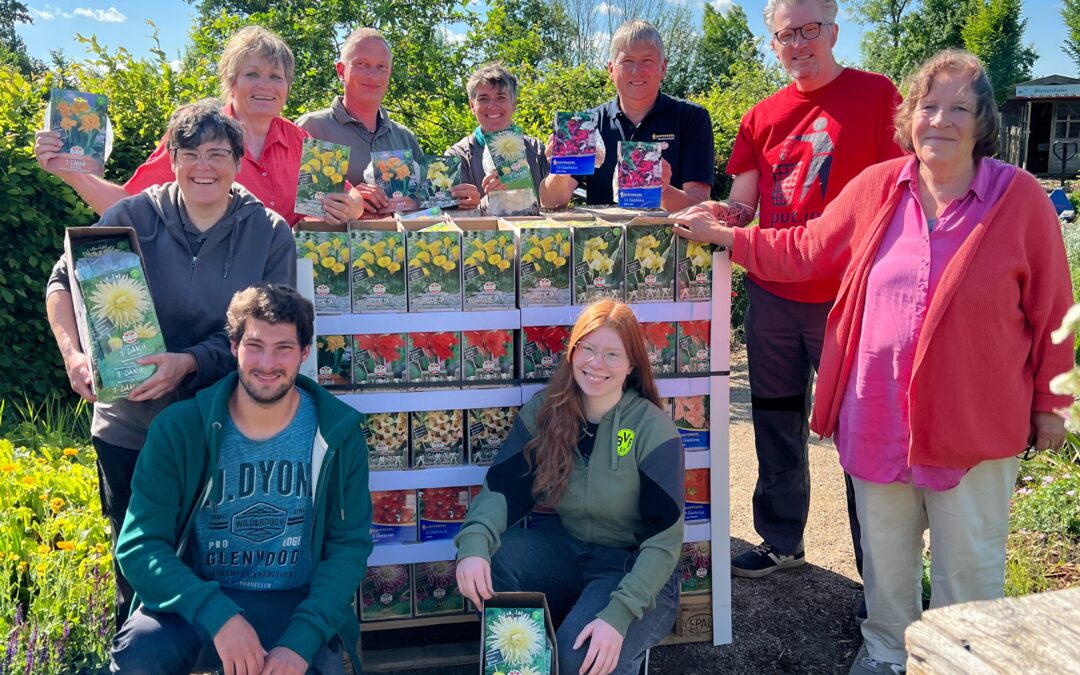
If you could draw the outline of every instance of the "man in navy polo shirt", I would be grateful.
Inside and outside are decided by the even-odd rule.
[[[612,39],[608,72],[618,92],[615,99],[594,109],[599,112],[599,128],[607,157],[592,176],[548,175],[541,184],[541,204],[549,209],[566,206],[579,183],[584,182],[588,205],[614,204],[613,180],[617,159],[617,142],[622,141],[667,142],[662,154],[663,176],[662,208],[671,212],[708,200],[714,176],[714,148],[710,116],[702,106],[660,93],[660,86],[666,72],[667,61],[661,36],[653,24],[640,20],[631,20],[618,27]]]

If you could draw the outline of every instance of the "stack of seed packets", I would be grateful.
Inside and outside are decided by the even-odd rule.
[[[594,110],[583,112],[556,112],[553,150],[550,162],[550,170],[552,174],[588,175],[594,174],[597,149],[597,131],[599,113]]]
[[[48,170],[86,173],[102,176],[106,159],[111,150],[112,140],[112,130],[108,115],[108,99],[105,95],[53,88],[50,92],[50,103],[45,113],[44,129],[59,132],[63,145],[57,156],[48,161]]]
[[[324,201],[327,194],[345,192],[345,177],[348,171],[350,147],[308,137],[304,140],[300,168],[298,178],[295,212],[321,219],[325,218]]]

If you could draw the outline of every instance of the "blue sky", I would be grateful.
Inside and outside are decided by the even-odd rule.
[[[60,48],[71,58],[84,57],[83,47],[74,41],[74,34],[96,35],[101,43],[113,48],[122,46],[137,55],[147,54],[152,45],[147,20],[152,20],[159,29],[162,48],[171,56],[178,56],[186,41],[194,12],[193,7],[182,0],[156,0],[152,2],[96,2],[92,0],[30,0],[27,4],[35,18],[33,25],[22,25],[17,28],[33,56],[47,61],[50,50]],[[1077,76],[1077,66],[1059,49],[1067,33],[1059,18],[1060,0],[1025,0],[1024,13],[1028,23],[1025,42],[1035,42],[1040,56],[1033,69],[1035,77],[1055,74]],[[849,63],[857,63],[859,58],[860,26],[847,19],[841,8],[840,35],[836,51],[838,58]],[[750,28],[762,36],[765,30],[761,14],[766,0],[744,0],[739,3],[750,17]],[[692,3],[699,17],[703,0],[671,0],[683,4]],[[736,0],[713,0],[713,5],[722,8]]]

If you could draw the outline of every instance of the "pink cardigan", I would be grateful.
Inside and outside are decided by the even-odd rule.
[[[1000,201],[991,207],[949,264],[931,301],[916,351],[909,395],[911,435],[907,464],[960,468],[1017,454],[1028,444],[1031,412],[1054,410],[1071,404],[1070,397],[1050,394],[1049,379],[1073,366],[1072,344],[1052,345],[1049,336],[1072,302],[1071,284],[1060,227],[1054,211],[1041,186],[1029,173],[1018,171]],[[781,230],[753,228],[736,229],[731,259],[763,278],[790,281],[842,275],[839,295],[828,319],[815,397],[812,430],[826,437],[833,434],[860,336],[869,270],[901,194],[896,180],[910,158],[900,158],[870,167],[848,185],[819,218],[804,226]]]

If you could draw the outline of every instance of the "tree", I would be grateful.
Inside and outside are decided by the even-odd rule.
[[[698,45],[698,70],[706,85],[697,90],[703,91],[713,84],[726,84],[730,79],[733,64],[746,61],[759,61],[763,58],[757,41],[749,27],[747,17],[741,6],[733,4],[726,14],[717,11],[710,4],[705,4],[703,10],[702,31],[703,35]]]
[[[916,6],[908,0],[864,0],[852,6],[852,13],[858,23],[874,27],[863,35],[861,46],[864,68],[881,73],[896,81],[913,72],[925,60],[942,49],[963,47],[962,29],[975,9],[977,0],[924,0]]]
[[[26,4],[17,0],[0,0],[0,63],[9,65],[17,69],[22,76],[29,78],[45,69],[42,62],[31,57],[28,53],[24,42],[15,29],[16,24],[31,24],[33,21]]]
[[[1008,97],[1011,86],[1031,78],[1031,69],[1038,55],[1033,45],[1023,45],[1023,35],[1028,21],[1021,16],[1021,0],[976,0],[976,9],[962,29],[964,47],[979,57],[994,88],[996,101],[1000,106]]]
[[[1062,49],[1073,61],[1080,69],[1080,0],[1063,0],[1060,12],[1062,18],[1068,30],[1068,35]]]
[[[573,25],[562,4],[543,0],[494,0],[489,6],[485,20],[469,32],[469,50],[476,62],[499,60],[508,65],[527,64],[538,66],[559,62],[566,62],[565,45],[573,39]]]

